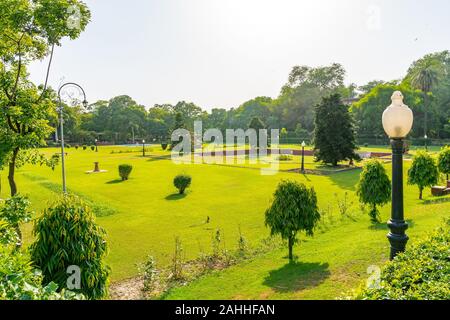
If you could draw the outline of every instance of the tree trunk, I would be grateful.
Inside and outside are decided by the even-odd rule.
[[[289,237],[288,241],[289,253],[289,261],[292,262],[293,260],[293,237]]]
[[[10,187],[11,195],[11,197],[15,196],[17,193],[17,186],[15,180],[15,172],[17,156],[19,151],[19,148],[15,148],[13,151],[13,154],[11,159],[9,163],[9,170],[8,179]]]
[[[419,199],[422,200],[423,198],[423,190],[424,189],[420,188],[420,194]]]

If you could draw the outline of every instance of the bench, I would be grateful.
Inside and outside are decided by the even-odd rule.
[[[449,187],[439,186],[433,186],[431,189],[432,195],[435,196],[444,196],[450,194],[450,189]]]

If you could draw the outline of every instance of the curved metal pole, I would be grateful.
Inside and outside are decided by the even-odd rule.
[[[61,97],[61,91],[65,86],[69,86],[69,85],[78,87],[82,92],[84,97],[84,101],[82,102],[86,102],[86,95],[84,89],[79,85],[75,83],[70,82],[64,84],[59,88],[58,93],[59,105],[60,127],[61,150],[61,154],[62,174],[62,179],[63,193],[66,194],[67,192],[66,184],[65,165],[65,155],[64,138],[63,123],[64,125],[63,112],[63,107]]]

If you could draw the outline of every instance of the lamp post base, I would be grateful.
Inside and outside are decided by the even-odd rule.
[[[390,243],[390,260],[393,260],[397,254],[405,251],[406,245],[409,239],[405,232],[408,228],[408,224],[404,221],[388,220],[388,226],[391,231],[387,236]]]

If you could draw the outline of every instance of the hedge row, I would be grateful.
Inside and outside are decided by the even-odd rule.
[[[376,288],[367,288],[363,289],[356,295],[356,299],[375,300],[450,300],[450,218],[444,225],[428,237],[412,246],[403,254],[398,255],[394,260],[386,264],[381,273],[380,285]]]

